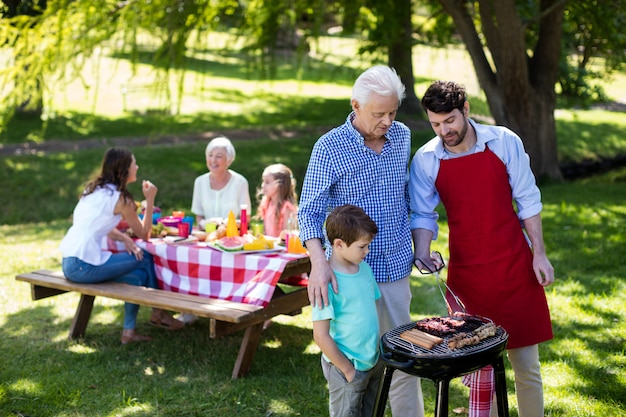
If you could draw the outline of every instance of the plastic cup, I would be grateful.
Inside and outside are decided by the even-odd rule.
[[[152,218],[152,224],[155,225],[158,223],[158,219],[160,218],[161,214],[160,212],[156,213],[153,213]],[[141,220],[143,220],[144,216],[144,214],[140,214],[138,215]]]
[[[185,212],[183,211],[173,211],[172,214],[173,217],[184,218],[185,216]]]
[[[180,222],[177,227],[178,227],[178,236],[186,239],[189,236],[190,232],[190,227],[189,223],[185,222]]]
[[[189,227],[190,233],[193,229],[193,227],[195,219],[193,216],[185,216],[182,220],[182,222],[190,224],[189,225]]]
[[[263,223],[259,222],[253,222],[251,225],[251,229],[254,236],[258,236],[263,234],[264,230],[264,226]]]

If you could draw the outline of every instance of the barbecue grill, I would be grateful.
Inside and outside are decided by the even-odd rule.
[[[435,408],[435,417],[443,417],[448,416],[448,395],[449,383],[451,379],[473,372],[487,365],[493,365],[495,376],[498,416],[503,417],[508,417],[508,405],[503,357],[509,335],[499,326],[495,335],[482,340],[478,343],[451,350],[446,342],[449,337],[443,337],[444,342],[435,346],[431,349],[422,348],[400,337],[402,333],[415,327],[415,323],[411,322],[391,330],[382,336],[380,344],[382,354],[381,358],[385,365],[382,382],[379,388],[375,405],[374,416],[383,417],[393,371],[398,370],[422,378],[430,379],[437,384],[437,396]]]

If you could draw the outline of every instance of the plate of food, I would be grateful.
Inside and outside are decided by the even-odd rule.
[[[243,236],[225,237],[212,241],[205,242],[207,247],[226,253],[240,254],[259,253],[259,254],[268,253],[275,253],[285,251],[285,247],[277,247],[272,240],[267,239],[261,235],[257,237],[251,236]]]

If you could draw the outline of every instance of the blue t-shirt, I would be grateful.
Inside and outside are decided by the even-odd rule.
[[[355,368],[360,371],[370,370],[377,363],[379,352],[379,324],[375,301],[380,298],[381,294],[371,269],[367,263],[364,261],[359,264],[359,271],[354,274],[345,274],[334,271],[337,280],[339,293],[335,294],[329,283],[329,305],[322,309],[312,308],[312,321],[330,320],[330,328],[329,333],[341,352],[352,362]]]

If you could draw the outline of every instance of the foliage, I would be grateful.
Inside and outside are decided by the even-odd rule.
[[[593,82],[601,78],[609,76],[625,64],[624,52],[626,48],[626,36],[622,29],[626,23],[626,2],[622,0],[613,0],[609,1],[583,1],[569,2],[565,12],[559,80],[561,95],[574,105],[582,105],[587,106],[595,102],[604,102],[608,99],[603,89]],[[594,67],[593,63],[598,61],[603,64]]]
[[[145,44],[158,46],[151,59],[154,66],[162,71],[154,78],[167,82],[175,75],[179,90],[184,82],[184,72],[170,73],[183,66],[189,38],[195,30],[212,30],[219,24],[221,16],[231,15],[238,4],[232,0],[202,0],[191,2],[179,0],[166,0],[117,2],[108,0],[89,1],[54,0],[49,2],[40,15],[32,16],[22,14],[0,20],[0,44],[6,45],[3,56],[7,64],[0,74],[0,78],[6,89],[0,97],[4,120],[11,116],[17,106],[27,102],[32,106],[49,96],[55,83],[66,83],[80,76],[86,62],[103,47],[112,46],[117,52],[126,53],[135,61]],[[46,107],[51,107],[52,103],[48,102]]]
[[[584,68],[591,64],[592,58],[604,58],[604,69],[609,73],[620,68],[625,64],[624,51],[626,47],[626,34],[621,30],[626,24],[626,0],[612,0],[606,1],[588,0],[582,1],[569,2],[568,6],[565,11],[564,38],[563,37],[564,48],[576,58],[576,67]]]
[[[600,1],[594,0],[569,1],[564,11],[561,57],[558,82],[560,89],[559,94],[571,105],[587,105],[598,102],[605,102],[607,97],[603,89],[593,81],[609,76],[625,64],[626,36],[622,29],[626,23],[626,3],[622,0]],[[420,19],[415,34],[431,44],[444,45],[455,42],[456,30],[450,15],[443,12],[440,1],[435,0],[424,1],[416,14]],[[539,14],[538,3],[533,1],[518,1],[517,10],[525,23],[526,41],[530,48],[534,47],[539,35],[535,23]],[[591,63],[599,61],[603,64],[592,67]]]
[[[601,103],[609,101],[604,89],[598,85],[592,85],[592,81],[604,77],[608,77],[610,73],[603,71],[594,71],[586,66],[583,67],[572,64],[568,54],[563,54],[559,66],[559,75],[560,99],[570,107],[579,106],[588,107],[595,103]]]

